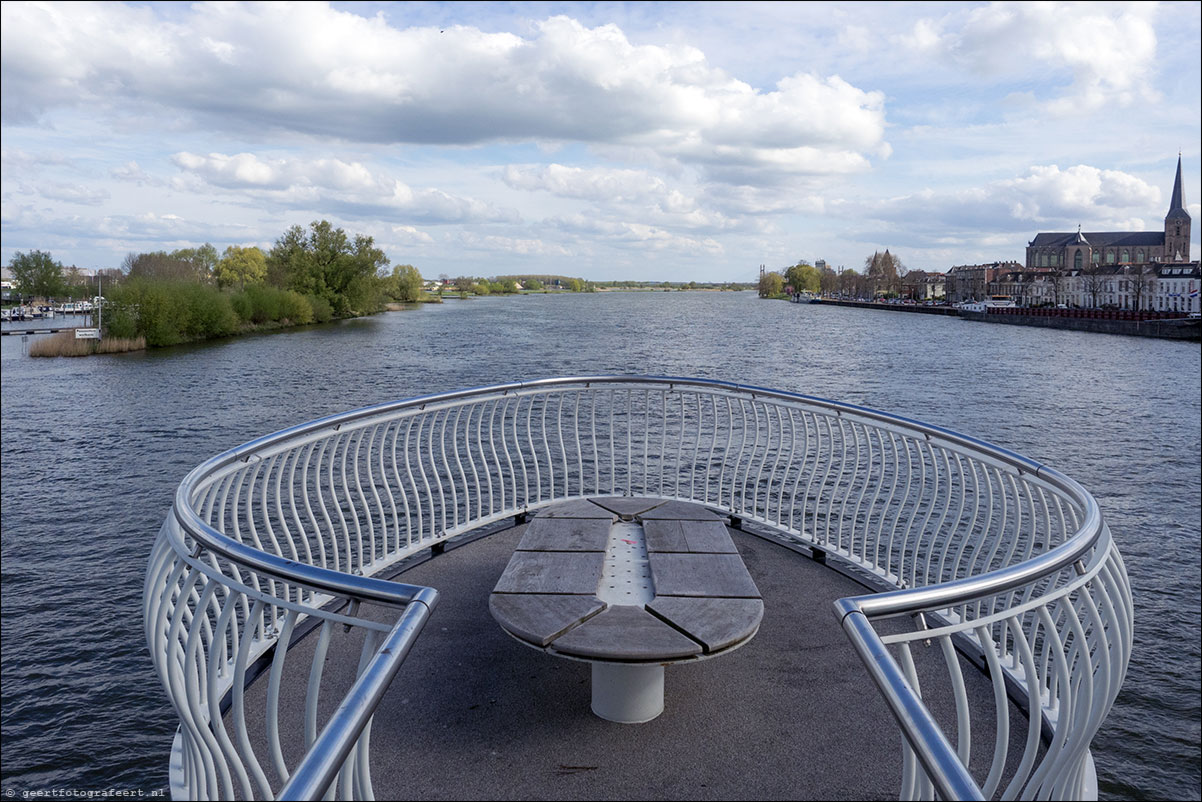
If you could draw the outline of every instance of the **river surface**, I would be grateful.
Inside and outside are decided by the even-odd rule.
[[[75,359],[29,359],[21,336],[2,337],[2,625],[0,685],[3,790],[163,790],[175,719],[151,668],[141,627],[140,601],[147,556],[179,481],[199,461],[257,436],[334,412],[416,395],[537,377],[606,373],[692,376],[738,381],[864,405],[958,430],[1050,464],[1081,482],[1097,497],[1128,566],[1136,608],[1135,652],[1125,686],[1093,746],[1103,798],[1198,799],[1200,788],[1200,522],[1202,518],[1200,355],[1198,344],[972,322],[936,316],[759,301],[753,293],[651,292],[528,296],[457,301],[336,324],[133,354]]]

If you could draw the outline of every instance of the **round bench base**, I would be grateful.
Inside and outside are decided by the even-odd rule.
[[[660,715],[664,708],[664,665],[626,665],[593,662],[592,667],[592,694],[591,709],[598,716],[609,721],[632,724],[651,721]]]

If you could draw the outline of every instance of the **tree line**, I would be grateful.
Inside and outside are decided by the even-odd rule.
[[[803,293],[859,297],[890,296],[899,294],[902,280],[909,271],[898,257],[886,249],[883,253],[878,251],[866,258],[863,272],[850,268],[842,268],[837,271],[828,266],[816,267],[804,261],[780,270],[762,272],[757,288],[761,298],[781,298]]]
[[[148,345],[167,345],[236,333],[243,328],[267,325],[298,325],[368,314],[381,310],[388,300],[415,301],[421,298],[423,279],[413,265],[396,265],[389,273],[389,259],[370,236],[350,234],[324,220],[289,228],[266,253],[256,246],[229,246],[222,254],[211,244],[177,250],[127,254],[119,270],[99,271],[104,281],[106,336],[145,337]],[[73,268],[66,268],[45,251],[15,253],[10,264],[16,289],[25,296],[53,299],[91,296],[94,287]]]

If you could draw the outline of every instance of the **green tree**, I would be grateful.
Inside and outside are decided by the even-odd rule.
[[[172,258],[192,266],[195,278],[201,281],[210,281],[214,276],[219,260],[218,253],[215,247],[209,243],[195,248],[178,249],[170,254]]]
[[[523,284],[524,289],[531,291],[539,291],[543,289],[543,284],[539,279],[531,278],[524,281]]]
[[[263,284],[267,276],[267,266],[266,257],[258,247],[228,246],[214,269],[214,275],[220,287],[242,287]]]
[[[760,298],[771,298],[782,294],[784,286],[784,280],[780,273],[773,271],[771,272],[766,272],[761,276],[758,286],[758,293]]]
[[[337,316],[344,317],[373,311],[378,307],[381,284],[377,276],[388,264],[388,259],[369,236],[357,235],[352,240],[344,230],[322,220],[311,223],[308,232],[300,226],[294,226],[278,239],[268,256],[268,279],[274,285],[323,299],[330,304]]]
[[[162,251],[142,253],[128,253],[121,266],[130,279],[157,279],[173,281],[190,281],[200,283],[208,281],[210,276],[203,266],[194,261],[176,256],[179,251],[172,253]]]
[[[411,265],[405,264],[394,266],[389,281],[388,292],[394,299],[405,302],[416,302],[420,300],[423,283],[423,279],[418,269]]]
[[[50,253],[36,250],[27,253],[15,252],[9,265],[15,285],[21,294],[33,297],[52,298],[64,294],[66,290],[63,265],[53,259]]]
[[[821,277],[819,271],[808,263],[801,262],[785,270],[784,283],[791,286],[794,293],[799,293],[803,292],[816,293],[820,290]]]

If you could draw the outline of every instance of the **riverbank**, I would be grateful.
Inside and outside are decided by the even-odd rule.
[[[1027,326],[1099,333],[1193,341],[1202,341],[1202,322],[1198,319],[1177,318],[1173,319],[1133,320],[1111,319],[1057,315],[1024,314],[1022,310],[1006,310],[1002,312],[975,312],[963,311],[959,314],[963,319],[980,322]]]
[[[822,305],[959,317],[968,321],[1039,327],[1074,331],[1202,342],[1202,330],[1199,319],[1179,318],[1135,319],[1135,312],[1124,318],[1124,313],[1101,310],[1071,310],[1000,308],[984,312],[974,312],[947,306],[926,306],[915,304],[901,304],[815,299],[811,303]],[[1159,313],[1144,313],[1144,317]]]
[[[835,306],[842,306],[880,310],[949,316],[960,316],[960,310],[947,306],[927,306],[916,304],[905,304],[847,301],[830,299],[814,299],[808,303]]]

